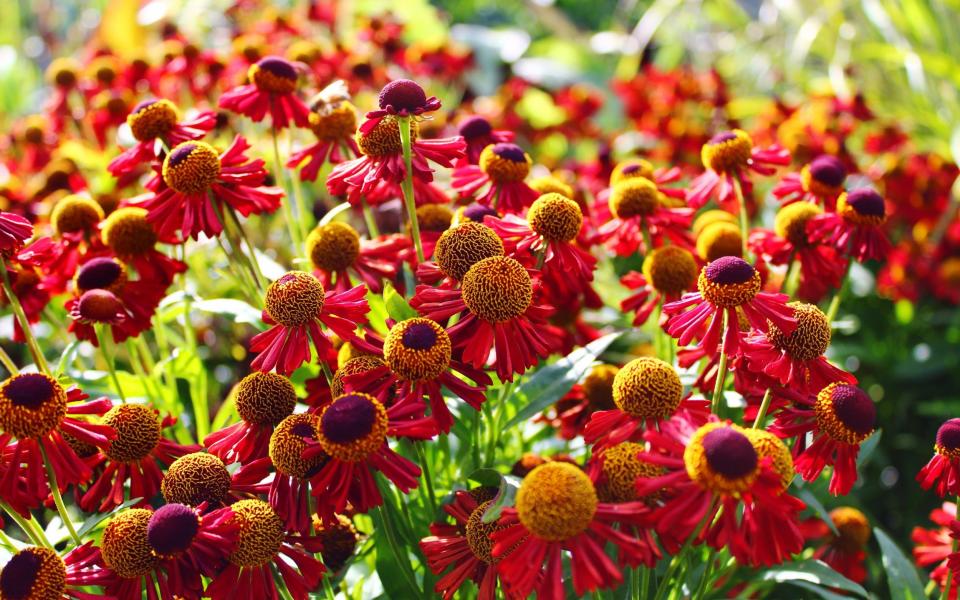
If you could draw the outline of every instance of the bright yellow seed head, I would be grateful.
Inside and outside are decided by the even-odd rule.
[[[649,478],[663,475],[666,471],[664,467],[640,460],[637,455],[645,450],[644,445],[632,442],[622,442],[603,451],[602,466],[603,478],[597,486],[597,493],[601,502],[610,503],[617,503],[634,501],[638,499],[636,484],[638,478]],[[656,499],[651,497],[643,500],[652,502]]]
[[[759,457],[745,430],[737,425],[712,422],[704,425],[694,434],[684,451],[684,462],[688,476],[705,490],[716,493],[733,495],[738,497],[752,486],[759,473]]]
[[[387,363],[382,359],[376,356],[370,355],[362,355],[350,359],[344,363],[342,367],[335,372],[330,384],[330,388],[332,397],[337,397],[344,394],[345,390],[344,385],[344,379],[349,376],[367,372],[374,369],[387,366]]]
[[[162,175],[165,182],[171,189],[183,194],[192,195],[205,193],[216,180],[220,174],[221,166],[219,155],[215,149],[207,143],[198,141],[187,141],[176,146],[165,158],[162,169]]]
[[[446,330],[433,320],[425,318],[411,318],[396,324],[389,332],[384,343],[384,357],[392,372],[405,381],[422,381],[435,379],[449,368],[452,350],[451,342]]]
[[[0,387],[0,429],[20,439],[32,438],[37,439],[44,437],[59,426],[66,413],[67,407],[67,394],[60,384],[50,376],[39,373],[21,373],[6,380]]]
[[[104,222],[102,232],[103,241],[120,257],[133,257],[140,256],[153,249],[157,240],[157,235],[152,226],[147,220],[147,211],[140,207],[124,207],[118,209],[109,215]]]
[[[706,226],[697,237],[696,246],[698,255],[704,260],[711,262],[725,256],[742,256],[743,244],[741,233],[738,225],[725,222],[716,222]]]
[[[231,506],[234,522],[240,526],[236,546],[228,558],[229,562],[240,567],[258,567],[269,563],[277,557],[284,539],[284,529],[282,521],[270,505],[259,499],[240,500]]]
[[[179,120],[179,114],[175,105],[167,99],[160,99],[144,102],[138,105],[131,111],[126,120],[135,139],[141,142],[149,142],[167,135],[173,128]]]
[[[672,415],[681,401],[683,388],[678,375],[671,365],[661,360],[650,357],[641,357],[628,363],[617,372],[613,385],[613,399],[618,408],[631,416],[642,419],[663,419]]]
[[[100,547],[104,563],[120,577],[126,579],[133,579],[145,575],[154,569],[160,559],[154,553],[148,541],[148,524],[153,513],[150,509],[128,508],[112,517],[104,530]]]
[[[372,130],[366,133],[358,132],[356,140],[361,152],[365,155],[373,157],[382,157],[402,154],[402,147],[398,119],[392,116],[387,116],[382,119]],[[417,121],[410,119],[411,144],[419,137],[419,125]]]
[[[648,180],[652,180],[654,176],[654,170],[653,166],[649,161],[642,159],[630,159],[617,164],[613,170],[610,177],[610,185],[613,186],[622,181],[634,178],[643,178]]]
[[[323,308],[325,297],[325,293],[322,285],[318,279],[311,274],[301,271],[291,271],[272,283],[268,287],[265,299],[265,308],[269,316],[279,324],[292,327],[306,325],[317,319]]]
[[[327,462],[328,457],[320,455],[308,461],[302,458],[302,454],[307,447],[306,439],[314,440],[318,438],[320,419],[317,415],[310,413],[297,413],[287,417],[277,425],[270,438],[269,447],[269,456],[275,467],[280,474],[301,479],[307,479],[316,473]]]
[[[787,240],[796,248],[804,248],[810,246],[810,240],[806,230],[807,223],[814,217],[824,212],[819,206],[808,202],[796,202],[784,206],[778,211],[775,219],[774,230],[778,236]]]
[[[835,381],[819,392],[814,408],[818,428],[836,441],[845,444],[860,444],[875,431],[876,418],[876,408],[871,398],[857,386]]]
[[[123,404],[114,407],[104,415],[103,422],[116,430],[117,436],[110,444],[105,453],[113,461],[125,463],[134,463],[148,456],[156,447],[161,438],[161,425],[157,412],[147,406],[134,404]]]
[[[58,201],[51,212],[50,221],[56,231],[60,235],[71,233],[84,232],[88,233],[93,231],[96,226],[104,217],[104,212],[101,206],[87,195],[69,194]]]
[[[7,600],[59,600],[65,597],[67,572],[64,562],[54,550],[42,547],[26,547],[14,554],[0,572],[0,598]]]
[[[457,280],[462,280],[470,268],[478,262],[489,257],[500,256],[504,255],[504,246],[502,241],[492,229],[480,223],[470,221],[462,223],[447,230],[440,237],[435,247],[434,258],[441,271],[447,276]]]
[[[579,467],[563,462],[549,462],[537,467],[524,478],[517,493],[515,505],[520,522],[536,537],[549,542],[559,542],[573,538],[587,530],[596,512],[598,501],[597,493],[589,477]]]
[[[770,457],[773,468],[781,478],[781,491],[786,490],[793,479],[795,473],[792,455],[790,451],[779,437],[763,429],[745,429],[745,433],[750,440],[760,460]]]
[[[614,365],[602,364],[594,367],[581,384],[584,395],[594,410],[609,410],[615,407],[613,396],[613,387],[616,375],[620,369]]]
[[[533,162],[530,156],[517,146],[513,144],[490,144],[482,151],[479,160],[480,169],[495,183],[506,183],[523,181],[529,173]]]
[[[575,193],[574,188],[559,178],[551,175],[546,176],[540,177],[531,180],[528,185],[539,194],[542,195],[553,193],[559,194],[569,199],[574,199]]]
[[[642,269],[647,281],[659,292],[669,297],[676,297],[696,287],[698,274],[697,265],[693,255],[687,250],[678,246],[671,245],[657,248],[650,252],[644,260]]]
[[[715,306],[723,308],[739,307],[751,301],[760,290],[761,285],[759,273],[745,261],[738,257],[721,257],[710,263],[702,269],[698,279],[698,289],[705,299]]]
[[[341,140],[348,139],[356,133],[357,127],[357,111],[353,104],[347,101],[343,101],[331,107],[323,113],[311,112],[309,119],[310,127],[318,140],[334,142]]]
[[[332,273],[344,270],[353,265],[360,254],[360,242],[359,235],[353,227],[345,223],[334,221],[326,224],[317,226],[309,235],[306,242],[307,253],[314,267]]]
[[[794,316],[797,320],[797,326],[795,330],[786,336],[774,325],[770,322],[767,336],[778,349],[786,352],[791,357],[797,360],[806,361],[817,359],[825,353],[831,340],[831,327],[824,313],[816,306],[800,302],[791,302],[787,305],[794,309]]]
[[[736,129],[731,131],[724,132],[715,136],[701,148],[701,158],[704,166],[713,171],[720,174],[736,172],[746,167],[751,157],[753,144],[749,135],[743,130]]]
[[[384,443],[388,428],[388,419],[385,407],[375,397],[362,393],[347,393],[334,399],[321,413],[318,439],[324,451],[332,457],[345,462],[359,462],[365,460],[372,454],[380,449]]]
[[[440,232],[444,232],[449,228],[454,216],[454,213],[449,206],[441,204],[427,204],[417,207],[416,212],[419,225],[421,231]]]
[[[491,323],[504,322],[522,315],[532,303],[532,283],[529,275],[524,267],[514,259],[502,256],[492,256],[476,263],[465,275],[462,282],[462,294],[463,300],[469,310],[480,319]]]
[[[871,535],[871,528],[869,520],[864,513],[854,507],[840,507],[830,511],[830,517],[838,531],[839,536],[834,536],[831,543],[840,550],[848,554],[853,554],[861,551],[866,547]]]
[[[297,400],[296,392],[290,380],[283,376],[275,373],[254,372],[243,378],[237,385],[236,390],[235,401],[238,412],[244,421],[251,424],[270,426],[275,426],[288,416],[293,413]]]
[[[532,230],[539,234],[548,241],[567,242],[575,239],[581,228],[583,220],[582,211],[576,202],[558,193],[547,193],[539,197],[530,207],[527,214],[527,218]]]
[[[204,502],[216,506],[224,500],[231,486],[231,477],[222,460],[216,456],[205,452],[195,452],[179,457],[170,465],[161,482],[161,492],[166,503],[177,503],[195,507]]]
[[[705,228],[717,222],[724,222],[737,225],[737,217],[731,213],[721,209],[710,209],[699,214],[694,221],[692,227],[693,234],[698,237]]]
[[[612,213],[615,217],[623,219],[648,216],[653,214],[661,204],[662,195],[657,188],[655,183],[645,177],[634,177],[621,181],[612,187],[609,199],[609,206]]]

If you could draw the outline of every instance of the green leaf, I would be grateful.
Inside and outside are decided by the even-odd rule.
[[[77,531],[77,535],[81,538],[94,529],[102,522],[117,513],[140,502],[141,498],[137,497],[126,501],[116,507],[113,511],[102,513],[96,513],[90,516],[81,526]]]
[[[496,496],[483,515],[481,520],[485,523],[491,523],[499,519],[504,508],[511,507],[514,505],[515,497],[520,485],[520,478],[510,475],[501,475],[499,490]]]
[[[398,322],[413,318],[419,315],[388,281],[385,285],[383,295],[387,314],[393,319]]]
[[[318,226],[325,225],[337,219],[339,215],[349,210],[351,205],[347,202],[344,202],[339,204],[327,212],[319,221]]]
[[[875,527],[874,532],[879,544],[882,555],[882,562],[887,578],[890,596],[894,600],[924,600],[926,596],[917,571],[913,564],[890,537],[880,527]]]
[[[596,360],[623,332],[615,332],[602,337],[581,348],[576,349],[565,357],[549,365],[542,367],[519,386],[518,390],[528,401],[503,428],[508,429],[528,419],[554,403],[566,394],[587,372]]]
[[[488,468],[481,468],[471,473],[468,477],[469,480],[478,483],[483,486],[492,487],[499,487],[502,483],[502,474],[494,469]]]
[[[818,517],[827,525],[834,535],[840,535],[829,514],[821,502],[816,497],[809,488],[802,488],[797,495],[802,500],[817,513]]]
[[[857,460],[857,467],[860,468],[869,461],[879,444],[880,439],[882,435],[882,430],[878,430],[867,439],[861,445]]]
[[[57,365],[54,376],[58,378],[62,375],[66,368],[74,359],[79,349],[79,347],[82,342],[78,340],[74,340],[68,344],[62,353]]]
[[[763,581],[772,581],[780,583],[788,583],[796,585],[800,582],[805,582],[811,586],[800,586],[809,589],[818,587],[839,589],[856,594],[864,598],[868,597],[866,590],[861,586],[833,570],[830,566],[819,560],[810,559],[793,563],[788,563],[775,568],[766,570],[759,574],[759,579]]]
[[[262,320],[260,310],[241,300],[224,298],[219,299],[201,300],[193,303],[192,308],[209,313],[228,317],[232,317],[233,322],[240,323],[250,324],[265,330],[266,327]]]

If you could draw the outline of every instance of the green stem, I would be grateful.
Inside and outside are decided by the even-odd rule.
[[[49,369],[44,356],[34,336],[28,319],[17,297],[12,288],[8,273],[6,262],[0,259],[0,276],[2,276],[2,283],[4,292],[17,320],[18,321],[31,354],[37,367],[42,373],[49,374]]]
[[[741,185],[737,177],[733,177],[733,185],[736,198],[738,203],[739,223],[742,240],[742,256],[744,260],[749,260],[748,246],[747,242],[749,233],[749,224],[746,204]]]
[[[496,448],[499,442],[500,436],[500,425],[507,401],[508,396],[512,390],[514,381],[509,381],[502,386],[499,394],[496,407],[491,415],[491,430],[488,439],[488,445],[484,457],[487,465],[493,466],[495,460]]]
[[[397,562],[401,568],[399,568],[411,590],[418,590],[415,574],[411,571],[404,554],[405,550],[400,545],[397,536],[395,526],[389,515],[389,511],[385,509],[384,506],[377,507],[384,525],[384,529],[387,540],[392,552],[397,558]],[[400,556],[404,556],[403,560]]]
[[[370,238],[377,238],[380,234],[376,223],[376,219],[371,207],[366,200],[365,196],[361,195],[360,201],[363,215],[368,232]]]
[[[795,259],[795,252],[791,257],[788,270],[785,276],[781,287],[781,291],[789,296],[793,296],[798,286],[800,273],[799,261]]]
[[[236,213],[232,207],[225,204],[225,212],[228,220],[232,221],[235,233],[246,246],[248,251],[246,258],[252,269],[253,274],[259,290],[264,291],[267,286],[266,280],[261,271],[255,252],[255,247],[251,242]]]
[[[711,549],[700,581],[696,591],[692,598],[694,600],[702,598],[706,592],[708,583],[710,579],[711,572],[713,568],[715,560],[713,548]]]
[[[843,297],[848,282],[850,271],[854,260],[848,259],[847,265],[843,279],[841,281],[840,287],[835,294],[831,301],[826,314],[827,322],[832,326],[833,322],[837,315],[839,307]]]
[[[772,394],[771,388],[768,388],[764,395],[758,412],[752,427],[754,429],[762,428],[771,400]]]
[[[691,545],[697,538],[710,519],[714,504],[712,500],[704,516],[684,543],[676,555],[673,557],[663,578],[660,579],[660,584],[654,597],[654,600],[660,600],[668,590],[671,584],[675,582],[674,576],[681,563],[685,563],[685,556]]]
[[[242,264],[246,267],[256,293],[248,292],[253,297],[259,297],[265,289],[261,280],[262,276],[259,271],[255,258],[251,258],[253,251],[253,246],[247,243],[251,255],[246,254],[231,224],[226,217],[227,212],[231,214],[229,205],[221,205],[220,201],[211,194],[210,201],[217,217],[230,244],[232,252],[229,254],[218,235],[218,240],[226,256],[228,263],[232,264],[235,259],[239,259]],[[235,276],[242,285],[247,286],[246,276],[242,277],[237,276],[235,271]],[[243,236],[242,226],[240,235]],[[239,228],[239,221],[236,222]]]
[[[323,577],[323,585],[326,596],[328,600],[335,600],[336,596],[328,577]]]
[[[412,442],[422,469],[422,476],[432,508],[432,516],[436,515],[438,509],[438,505],[433,486],[431,471],[427,457],[422,442]]]
[[[722,332],[724,336],[721,346],[721,352],[716,377],[716,381],[711,404],[711,410],[714,414],[718,414],[722,403],[721,401],[727,373],[727,366],[728,358],[726,344],[726,330],[728,326],[729,314],[724,308]]]
[[[4,501],[0,500],[0,506],[17,524],[35,546],[52,548],[52,546],[46,538],[44,534],[32,519],[25,519]]]
[[[301,211],[301,207],[297,206],[295,212],[293,205],[297,202],[296,198],[288,194],[283,203],[286,218],[288,222],[288,228],[293,244],[296,249],[296,255],[303,251],[303,241],[304,237],[301,231],[299,222],[296,215]],[[271,125],[271,133],[276,181],[280,183],[282,187],[286,188],[283,165],[281,163],[279,150],[277,130],[275,124]]]
[[[78,535],[70,519],[65,506],[56,480],[56,476],[44,446],[41,442],[38,445],[41,451],[51,493],[58,512],[71,537],[77,546],[82,545],[82,541]]]
[[[15,363],[3,348],[0,345],[0,362],[12,377],[18,374],[19,370]]]
[[[149,378],[143,364],[139,358],[137,348],[133,342],[133,338],[127,338],[126,343],[127,351],[131,367],[146,391],[151,404],[155,403],[159,400],[163,400],[162,394],[156,385],[156,382]]]
[[[425,262],[425,258],[420,237],[419,225],[416,212],[413,184],[412,156],[411,139],[411,128],[410,117],[398,117],[398,121],[405,168],[405,176],[402,186],[405,204],[419,263]]]
[[[95,324],[95,334],[99,344],[107,369],[110,378],[122,403],[126,404],[126,398],[123,390],[118,378],[114,362],[115,358],[115,349],[113,345],[112,332],[102,324]]]
[[[651,576],[652,568],[642,568],[640,587],[635,598],[644,599],[644,600],[648,597],[651,580]]]
[[[650,254],[653,250],[652,240],[646,222],[644,221],[641,227],[642,237],[644,244],[645,252],[645,256]]]

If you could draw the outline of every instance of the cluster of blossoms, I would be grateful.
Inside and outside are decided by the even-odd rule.
[[[680,107],[691,103],[723,110],[728,98],[720,76],[645,69],[632,80],[614,82],[636,131],[662,140],[662,149],[613,158],[611,139],[591,121],[604,97],[588,87],[570,86],[553,94],[569,121],[534,129],[512,107],[532,83],[508,79],[499,103],[445,106],[418,82],[461,85],[470,54],[452,45],[430,50],[403,45],[401,24],[387,18],[364,24],[354,49],[312,43],[310,33],[336,25],[319,2],[302,15],[277,15],[236,36],[231,54],[202,49],[171,27],[164,29],[164,61],[124,60],[103,50],[82,65],[59,59],[48,68],[52,98],[42,114],[24,119],[0,148],[0,254],[4,304],[12,310],[14,359],[0,352],[9,376],[0,386],[0,508],[31,544],[3,540],[11,555],[0,572],[0,598],[304,598],[341,584],[366,535],[386,544],[410,587],[450,598],[474,584],[479,598],[561,598],[652,579],[661,565],[661,591],[688,579],[737,594],[753,570],[812,555],[855,582],[865,581],[870,522],[856,507],[840,506],[820,516],[799,497],[797,477],[839,497],[854,489],[861,446],[877,429],[876,406],[854,376],[826,358],[852,263],[890,269],[889,218],[916,223],[900,192],[913,189],[908,175],[859,171],[850,153],[813,136],[804,148],[775,134],[793,115],[778,115],[755,130],[714,131]],[[209,277],[261,317],[202,330],[195,328],[190,303]],[[562,372],[541,401],[524,384],[608,334],[653,342],[600,355],[578,378]],[[936,455],[919,477],[941,495],[960,493],[960,425],[953,420],[937,433]],[[948,536],[960,537],[960,525],[945,506],[940,533],[918,534],[931,549],[917,555],[945,587],[960,560]],[[205,391],[181,401],[176,369],[211,366],[227,349],[226,400],[208,408]],[[591,159],[544,165],[529,150],[552,135],[603,142]],[[516,455],[504,419],[512,418],[564,453]],[[103,155],[108,177],[70,159],[64,149],[76,144]],[[38,524],[55,509],[69,536],[65,549]],[[955,222],[938,234],[947,254],[960,246]],[[500,487],[469,485],[475,473],[501,471]],[[81,370],[72,366],[80,341],[97,347]],[[64,334],[71,343],[56,366],[50,356]],[[691,551],[705,560],[701,574],[689,573]],[[381,581],[388,595],[406,597],[396,581]],[[544,408],[523,424],[526,403]],[[831,117],[857,114],[856,108],[839,106]]]

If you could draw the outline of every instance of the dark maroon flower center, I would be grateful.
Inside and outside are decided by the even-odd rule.
[[[348,443],[359,439],[370,433],[376,420],[376,411],[374,406],[368,399],[361,396],[349,394],[339,397],[323,414],[321,425],[324,436],[334,443]]]
[[[945,422],[939,429],[936,436],[936,444],[949,450],[953,450],[960,449],[960,418],[954,418]]]
[[[829,186],[836,187],[841,185],[844,181],[846,177],[846,171],[840,160],[833,156],[829,155],[821,155],[814,159],[809,165],[811,177],[819,182]]]
[[[297,274],[292,272],[284,275],[276,281],[277,284],[282,285],[286,284],[296,279],[297,279]]]
[[[851,385],[836,386],[832,393],[832,400],[835,414],[844,426],[858,434],[866,434],[871,432],[874,428],[876,420],[876,408],[870,397],[858,387]]]
[[[82,266],[77,277],[77,285],[80,290],[86,290],[107,288],[116,282],[123,275],[123,268],[118,262],[111,258],[105,257],[90,260]]]
[[[868,216],[883,217],[885,214],[884,200],[880,194],[871,188],[861,188],[848,192],[846,201],[859,215]]]
[[[429,325],[422,323],[415,323],[406,329],[403,334],[401,339],[404,346],[409,349],[416,350],[427,350],[433,347],[437,340],[436,332]]]
[[[279,77],[290,80],[296,81],[298,77],[296,70],[293,64],[282,58],[275,56],[269,56],[260,60],[257,64],[259,68]]]
[[[504,143],[499,143],[494,146],[492,151],[499,157],[518,163],[525,162],[525,153],[520,147],[514,144]]]
[[[9,382],[4,393],[14,406],[23,407],[36,410],[53,397],[54,393],[53,385],[49,379],[40,373],[25,373]]]
[[[196,513],[191,508],[184,505],[175,503],[166,505],[156,510],[149,520],[147,530],[148,543],[158,554],[168,555],[186,551],[190,546],[199,529],[199,519]]]
[[[730,131],[726,131],[715,135],[709,140],[708,144],[718,144],[737,138],[736,134]]]
[[[122,305],[118,298],[110,291],[102,289],[91,289],[86,292],[80,297],[78,305],[78,311],[81,317],[84,319],[96,322],[106,322],[115,318],[118,312],[122,309]]]
[[[398,112],[413,112],[425,105],[427,100],[425,92],[419,84],[407,79],[400,79],[389,82],[381,91],[379,97],[379,108],[384,109],[391,107]]]
[[[169,156],[168,163],[168,167],[174,167],[186,160],[197,146],[191,143],[185,143],[180,145],[171,152]]]
[[[739,284],[749,281],[753,276],[755,272],[754,268],[748,263],[739,257],[728,256],[724,256],[710,263],[706,268],[706,276],[712,283],[721,284]]]
[[[142,101],[136,105],[133,109],[131,114],[136,114],[140,112],[140,111],[153,105],[159,100],[153,98],[147,99]]]
[[[314,438],[314,433],[313,429],[308,423],[304,423],[300,422],[302,423],[298,423],[291,428],[291,433],[299,437],[304,438]]]
[[[751,473],[757,466],[758,458],[755,450],[749,439],[743,434],[728,427],[713,429],[705,435],[702,441],[707,462],[713,471],[729,479],[735,479]]]
[[[623,174],[628,175],[635,173],[641,170],[641,164],[630,164],[622,168],[621,171]]]
[[[459,125],[459,134],[467,140],[472,140],[482,138],[488,136],[492,133],[492,126],[485,118],[478,116],[471,116]]]
[[[19,552],[5,565],[0,576],[0,596],[16,600],[28,598],[41,567],[41,559],[38,555],[31,552]]]
[[[471,204],[464,209],[463,214],[465,217],[473,221],[482,223],[485,216],[497,216],[496,210],[490,207],[479,204]]]

